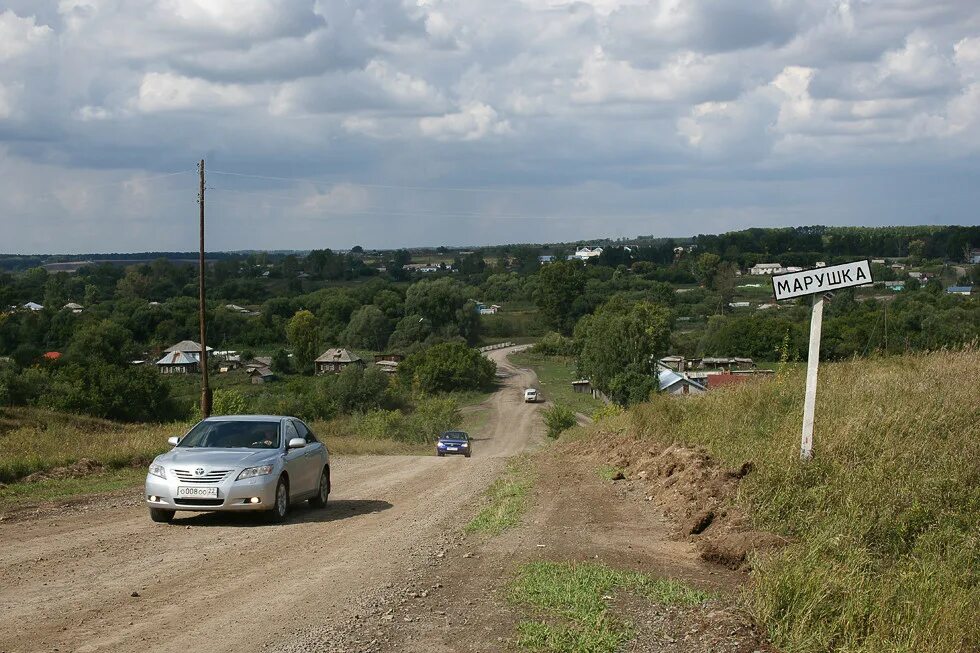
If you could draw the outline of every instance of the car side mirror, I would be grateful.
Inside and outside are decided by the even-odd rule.
[[[306,446],[306,439],[297,437],[289,440],[288,444],[288,448],[291,449],[298,448],[302,448]]]
[[[180,438],[176,436],[175,436],[168,438],[168,444],[172,446],[177,446],[180,440]]]

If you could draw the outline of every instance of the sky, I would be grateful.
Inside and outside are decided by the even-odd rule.
[[[195,250],[197,246],[197,160],[206,159],[208,250],[297,249],[582,241],[601,237],[682,236],[762,226],[833,225],[977,224],[980,202],[980,3],[973,0],[493,0],[0,0],[0,253],[59,253]]]

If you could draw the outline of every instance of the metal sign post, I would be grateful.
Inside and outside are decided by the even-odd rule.
[[[813,296],[808,354],[800,458],[805,461],[813,457],[813,432],[823,310],[825,296],[838,289],[866,285],[872,282],[869,262],[865,260],[846,264],[813,269],[773,276],[773,290],[776,301],[809,295]]]

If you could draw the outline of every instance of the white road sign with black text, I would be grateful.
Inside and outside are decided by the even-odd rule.
[[[782,300],[839,289],[870,284],[872,281],[869,261],[863,260],[844,264],[813,269],[773,276],[772,280],[775,299]]]

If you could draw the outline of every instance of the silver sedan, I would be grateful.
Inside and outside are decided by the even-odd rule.
[[[155,458],[149,468],[145,484],[145,500],[153,522],[170,522],[177,511],[264,511],[269,520],[277,522],[285,519],[291,503],[307,500],[314,507],[325,506],[330,490],[329,452],[305,423],[293,417],[277,416],[222,416],[205,419],[192,428],[183,438],[170,438],[172,450]]]

